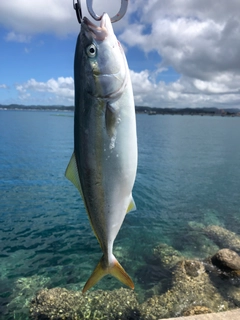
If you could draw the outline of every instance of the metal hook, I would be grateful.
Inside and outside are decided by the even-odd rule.
[[[113,23],[119,21],[125,14],[127,10],[128,4],[128,0],[121,0],[121,6],[119,11],[115,16],[111,18],[111,22]],[[93,0],[87,0],[87,6],[89,13],[92,17],[93,18],[98,21],[102,19],[100,18],[103,16],[98,16],[94,11],[92,7],[93,3]]]
[[[82,18],[82,12],[81,7],[80,0],[73,0],[73,7],[76,11],[76,13],[79,24],[81,24]]]

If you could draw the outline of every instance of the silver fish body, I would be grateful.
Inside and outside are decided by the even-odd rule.
[[[74,69],[75,91],[74,140],[74,152],[66,171],[67,178],[72,181],[79,190],[84,202],[92,228],[100,244],[103,254],[102,258],[84,287],[83,292],[89,289],[105,275],[110,273],[124,283],[132,288],[134,287],[132,280],[118,262],[112,253],[114,241],[118,233],[127,212],[136,207],[132,198],[132,190],[136,176],[137,162],[137,142],[135,112],[132,88],[128,67],[124,52],[113,31],[110,19],[107,14],[104,14],[98,27],[91,23],[86,17],[83,20],[76,47]]]

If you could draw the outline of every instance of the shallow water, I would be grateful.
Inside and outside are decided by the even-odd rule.
[[[219,225],[240,234],[240,118],[184,116],[159,116],[137,115],[139,158],[138,172],[133,194],[138,210],[127,215],[114,245],[115,255],[134,281],[139,299],[144,299],[146,291],[161,280],[164,290],[170,285],[169,273],[161,269],[153,258],[152,250],[160,242],[168,243],[187,257],[206,258],[217,247],[204,235],[189,228],[189,222],[194,221],[208,225],[212,224]],[[81,289],[101,256],[101,251],[90,227],[83,204],[78,192],[63,175],[73,150],[73,113],[25,111],[0,111],[0,314],[6,312],[6,306],[10,299],[15,282],[20,278],[38,275],[48,287],[62,286],[71,289]],[[122,284],[110,277],[106,277],[92,290],[119,288]]]

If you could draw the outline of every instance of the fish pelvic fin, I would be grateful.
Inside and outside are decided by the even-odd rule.
[[[125,213],[128,213],[136,210],[137,209],[136,206],[135,202],[132,196],[131,195],[131,200],[127,209],[127,212]]]
[[[134,284],[131,278],[130,277],[114,256],[112,254],[112,259],[111,263],[107,265],[105,260],[105,256],[103,255],[90,277],[87,281],[82,291],[84,293],[96,284],[99,280],[105,276],[105,275],[110,274],[116,278],[121,282],[132,289],[134,289]]]

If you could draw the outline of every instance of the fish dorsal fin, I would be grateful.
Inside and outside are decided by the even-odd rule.
[[[137,209],[136,206],[135,202],[134,201],[133,197],[131,197],[131,201],[130,202],[126,213],[128,213],[132,211],[135,211]]]
[[[75,186],[79,191],[82,197],[83,197],[83,195],[81,185],[79,178],[78,170],[77,165],[75,154],[74,151],[72,155],[72,156],[66,169],[65,174],[66,178],[70,180]]]

